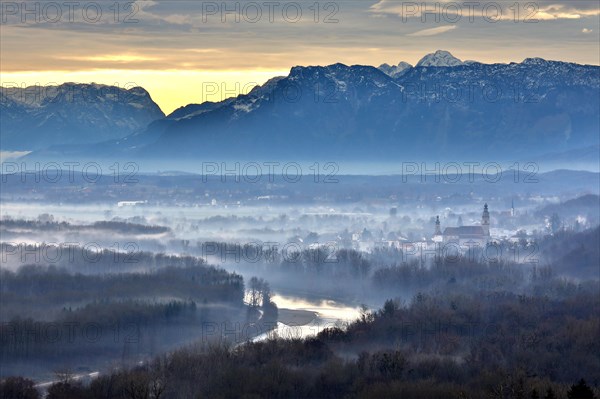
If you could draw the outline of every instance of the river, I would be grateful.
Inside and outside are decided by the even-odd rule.
[[[304,338],[317,335],[321,331],[329,327],[343,327],[355,320],[360,316],[360,308],[350,306],[328,299],[322,299],[315,301],[310,301],[305,298],[295,297],[279,294],[274,294],[271,299],[277,306],[279,310],[277,326],[274,330],[260,334],[253,339],[253,341],[261,341],[276,336],[282,338]]]

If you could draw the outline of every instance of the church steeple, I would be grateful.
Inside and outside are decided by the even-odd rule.
[[[435,228],[435,232],[434,234],[435,236],[440,235],[442,235],[440,223],[439,216],[436,216]]]
[[[484,206],[484,210],[483,211],[481,225],[484,231],[484,234],[488,236],[490,235],[489,229],[490,227],[490,219],[487,202]]]

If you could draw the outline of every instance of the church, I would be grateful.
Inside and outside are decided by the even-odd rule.
[[[489,242],[490,238],[490,219],[487,202],[484,206],[481,223],[481,225],[453,227],[446,227],[442,233],[439,216],[436,217],[435,228],[435,232],[433,238],[433,242],[450,243],[457,244],[461,246],[472,246],[476,245],[483,246]]]

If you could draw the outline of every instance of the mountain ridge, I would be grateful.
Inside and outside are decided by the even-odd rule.
[[[56,144],[86,144],[124,137],[146,128],[152,121],[163,118],[164,114],[145,89],[139,86],[126,89],[114,86],[92,83],[76,83],[68,82],[60,85],[17,87],[0,87],[0,110],[2,114],[0,125],[3,132],[1,146],[3,150],[33,150],[47,147]]]
[[[161,132],[156,143],[150,144],[140,153],[151,156],[166,153],[189,154],[192,147],[200,155],[224,154],[218,150],[226,148],[230,155],[243,155],[246,149],[262,156],[273,151],[282,154],[329,155],[336,159],[351,156],[392,157],[395,148],[398,155],[430,152],[433,156],[448,153],[464,156],[475,151],[484,157],[498,153],[498,149],[509,151],[509,156],[547,153],[551,149],[567,150],[594,144],[593,130],[598,126],[592,104],[598,104],[598,68],[552,61],[542,61],[527,58],[523,63],[497,64],[473,63],[442,67],[418,66],[410,68],[395,78],[372,66],[348,66],[339,63],[326,66],[293,67],[288,76],[258,87],[250,94],[211,105],[208,111],[197,114],[179,115],[182,119]],[[249,137],[266,143],[272,151],[265,151],[253,145]],[[454,99],[452,91],[460,92],[463,88],[473,88],[472,92],[462,94],[462,98]],[[591,102],[574,101],[584,90]],[[515,144],[525,144],[520,151],[515,152]],[[498,130],[504,124],[505,132]],[[368,119],[368,114],[378,115]]]
[[[391,76],[380,68],[362,65],[294,66],[286,77],[276,77],[244,94],[221,101],[187,105],[152,123],[145,129],[127,137],[80,149],[83,153],[106,154],[118,153],[128,158],[210,158],[218,159],[242,157],[269,159],[276,156],[283,160],[290,157],[331,159],[394,159],[400,157],[486,158],[501,155],[509,159],[521,159],[597,145],[600,67],[527,57],[522,63],[488,64],[461,61],[456,65],[430,65],[426,62]],[[442,52],[437,58],[453,62],[446,52]],[[431,60],[430,54],[422,58]]]

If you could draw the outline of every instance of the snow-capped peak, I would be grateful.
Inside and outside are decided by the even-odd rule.
[[[455,57],[447,51],[439,50],[434,53],[429,54],[422,58],[416,65],[418,67],[449,67],[463,65],[465,64],[459,59]]]
[[[377,68],[386,74],[392,77],[396,77],[400,75],[404,72],[413,67],[410,64],[402,61],[396,66],[391,66],[386,63],[383,64]]]

